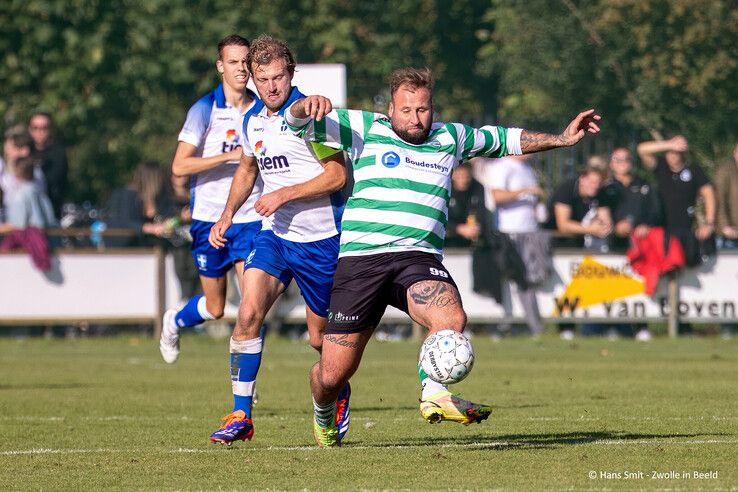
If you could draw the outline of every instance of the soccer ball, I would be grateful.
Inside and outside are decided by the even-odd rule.
[[[450,329],[446,329],[434,333],[428,336],[422,345],[419,356],[419,363],[424,372],[433,380],[442,384],[450,384],[457,383],[464,379],[472,369],[474,362],[474,355],[472,346],[468,338],[463,334]]]

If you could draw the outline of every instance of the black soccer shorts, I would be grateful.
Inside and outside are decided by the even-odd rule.
[[[392,305],[408,314],[407,291],[416,282],[427,280],[438,280],[456,286],[451,276],[436,255],[423,252],[410,251],[406,252],[382,253],[360,256],[347,256],[339,259],[332,288],[326,333],[353,333],[376,328],[387,306]]]

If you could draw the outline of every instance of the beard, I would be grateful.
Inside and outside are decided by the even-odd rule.
[[[393,125],[393,130],[402,140],[411,144],[418,145],[424,143],[427,139],[430,133],[430,126],[424,129],[419,133],[410,133],[405,130],[397,128]]]

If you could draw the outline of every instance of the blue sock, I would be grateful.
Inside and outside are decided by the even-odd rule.
[[[203,296],[193,296],[175,316],[175,320],[178,327],[188,327],[195,326],[202,323],[203,321],[215,319],[215,317],[207,311],[206,304],[206,298]]]
[[[251,418],[251,411],[254,387],[262,356],[263,342],[263,338],[258,338],[245,341],[237,341],[231,338],[230,343],[230,351],[232,388],[234,397],[234,404],[233,411],[242,410]]]

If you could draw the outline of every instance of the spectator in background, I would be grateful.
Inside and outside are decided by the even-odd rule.
[[[14,162],[13,171],[17,184],[9,199],[6,211],[6,222],[0,225],[0,233],[6,233],[11,231],[24,229],[31,227],[42,229],[55,226],[57,222],[49,199],[46,195],[34,182],[34,163],[31,157],[26,156],[18,159]]]
[[[716,215],[718,231],[718,245],[720,249],[738,249],[738,141],[733,150],[733,162],[725,164],[718,169],[715,176],[717,211]],[[721,328],[722,335],[727,338],[732,336],[738,328],[738,323],[722,323]]]
[[[14,169],[17,160],[30,156],[32,152],[33,141],[24,127],[20,126],[16,126],[7,130],[4,135],[3,153],[3,157],[0,161],[0,193],[3,197],[0,208],[6,208],[13,193],[20,186],[20,182],[16,176]],[[45,190],[45,184],[42,172],[38,166],[34,166],[33,171],[33,181],[41,192]]]
[[[689,148],[688,141],[682,136],[676,136],[668,140],[643,142],[638,145],[637,150],[639,156],[648,169],[654,171],[664,214],[666,232],[679,238],[684,248],[687,265],[694,266],[701,263],[703,255],[710,250],[701,248],[700,243],[706,245],[715,232],[716,203],[714,189],[701,167],[695,163],[686,163],[685,154]],[[697,200],[699,196],[704,200],[705,222],[694,230]],[[657,158],[657,154],[664,154],[664,158]]]
[[[509,156],[489,161],[488,175],[492,184],[491,192],[497,207],[497,226],[498,230],[509,235],[526,267],[527,288],[518,286],[518,295],[525,314],[527,324],[533,335],[540,335],[544,329],[537,302],[535,286],[545,281],[550,270],[550,252],[548,234],[540,230],[536,212],[537,206],[544,193],[532,168],[528,163],[525,156]]]
[[[47,192],[52,204],[56,216],[60,216],[62,205],[66,197],[68,175],[68,165],[65,148],[56,138],[51,114],[37,110],[30,118],[28,130],[34,142],[32,157],[39,162],[45,179]]]
[[[469,247],[478,240],[481,231],[480,222],[477,217],[484,205],[484,190],[481,184],[473,179],[469,163],[463,163],[452,172],[452,189],[448,209],[448,223],[445,243],[447,247]]]
[[[613,238],[612,245],[615,250],[622,252],[626,251],[630,245],[630,236],[633,232],[639,239],[647,236],[651,227],[659,224],[660,218],[660,206],[656,190],[649,183],[633,174],[633,164],[630,150],[624,147],[616,147],[611,154],[609,166],[613,179],[605,186],[605,190],[610,190],[612,195],[617,197],[617,204],[613,212],[614,230],[615,234]],[[652,338],[646,324],[638,324],[636,328],[635,339],[642,341],[648,341]],[[618,331],[623,335],[630,335],[634,328],[629,324],[618,324]]]
[[[164,219],[172,216],[173,210],[173,203],[169,186],[169,180],[162,167],[157,162],[147,161],[137,165],[134,171],[132,179],[127,186],[114,190],[107,204],[107,227],[134,229],[138,234],[133,237],[109,237],[105,239],[106,246],[121,247],[145,244],[144,233],[161,237],[171,233],[172,224]]]
[[[567,247],[579,247],[588,246],[585,241],[586,237],[606,239],[612,230],[612,221],[610,209],[615,207],[607,198],[600,193],[601,188],[607,177],[607,169],[597,161],[590,161],[579,176],[564,181],[557,186],[548,203],[548,212],[549,218],[545,228],[575,237],[557,238],[554,242],[554,246]]]
[[[633,166],[631,152],[627,148],[619,147],[614,149],[611,155],[609,166],[612,173],[612,181],[605,187],[613,189],[618,197],[618,202],[613,214],[615,237],[613,241],[613,247],[620,251],[625,251],[629,246],[629,236],[633,231],[639,237],[645,237],[652,226],[659,225],[660,217],[660,206],[656,190],[646,181],[633,174]]]
[[[34,182],[34,161],[28,156],[17,159],[14,164],[13,172],[17,182],[9,200],[6,212],[6,222],[0,223],[0,233],[5,235],[0,244],[0,251],[7,251],[17,248],[25,249],[30,255],[35,266],[42,271],[47,271],[51,268],[51,264],[48,241],[44,230],[57,224],[50,201],[43,191]]]
[[[717,211],[716,215],[719,246],[725,249],[734,249],[738,248],[738,141],[733,150],[733,162],[721,166],[717,171],[715,176],[716,198]]]
[[[545,227],[574,237],[556,238],[553,245],[561,247],[575,247],[601,250],[612,230],[611,208],[615,205],[607,200],[612,197],[599,193],[608,175],[606,166],[601,159],[591,159],[579,176],[562,182],[557,187],[548,202],[549,219]],[[562,322],[559,326],[561,339],[570,340],[574,337],[574,324]]]

